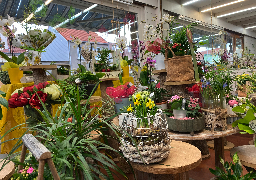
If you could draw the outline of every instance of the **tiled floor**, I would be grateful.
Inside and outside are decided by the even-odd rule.
[[[210,173],[209,168],[215,169],[215,154],[214,150],[210,149],[209,150],[211,155],[210,158],[203,160],[200,165],[196,168],[190,171],[189,172],[190,180],[211,180],[214,176],[214,175]],[[239,134],[232,135],[227,137],[227,140],[231,142],[235,145],[235,147],[243,145],[249,145],[249,141],[253,139],[252,135],[246,134],[242,134],[244,135],[237,133]],[[230,151],[225,151],[225,161],[229,161],[230,162],[232,160],[230,156]],[[133,175],[131,174],[127,174],[129,180],[134,180]],[[247,172],[244,167],[243,174],[246,174]],[[122,178],[115,178],[116,180],[120,179],[124,179]]]

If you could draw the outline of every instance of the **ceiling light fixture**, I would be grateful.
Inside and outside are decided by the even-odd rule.
[[[256,6],[249,8],[237,11],[236,11],[229,13],[218,16],[216,17],[218,18],[227,16],[239,13],[251,10],[256,9]]]
[[[221,5],[211,8],[201,11],[202,12],[206,12],[216,9],[224,7],[229,5],[236,4],[236,3],[244,1],[245,0],[235,0],[237,1],[232,1],[232,2]]]
[[[256,28],[256,26],[251,26],[244,29],[249,29]]]
[[[46,6],[52,2],[54,0],[49,0],[45,1],[45,3],[41,5],[41,6],[37,8],[35,12],[30,14],[26,19],[21,22],[24,23],[25,23],[31,20],[34,16],[34,15],[42,10],[44,6]]]
[[[61,23],[55,26],[54,29],[55,29],[62,26],[72,20],[78,17],[84,13],[89,11],[97,6],[99,4],[95,4],[93,5],[81,12],[73,16],[69,19],[68,19]]]
[[[187,2],[181,5],[183,5],[183,6],[191,4],[200,0],[192,0],[188,2]]]

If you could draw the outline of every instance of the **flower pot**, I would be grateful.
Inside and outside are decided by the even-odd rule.
[[[156,103],[156,106],[160,109],[165,110],[163,109],[167,109],[167,103],[165,102],[161,102],[163,103]]]
[[[167,117],[168,129],[173,131],[182,132],[188,132],[192,133],[196,131],[200,131],[204,129],[205,127],[205,119],[204,117],[200,117],[193,119],[186,120],[174,119]]]
[[[124,66],[126,67],[122,67],[123,73],[123,77],[129,77],[129,66]]]
[[[160,70],[165,69],[166,65],[165,67],[165,59],[164,55],[160,54],[159,54],[155,56],[156,62],[156,70]]]
[[[165,101],[163,101],[161,107],[162,105],[162,110],[167,109],[167,102]]]
[[[175,109],[173,110],[174,118],[178,119],[182,119],[186,117],[186,115],[187,111],[185,110],[177,110]]]
[[[94,94],[97,89],[99,84],[86,84],[88,85],[86,85],[84,90],[86,90],[87,94],[85,97],[85,99],[87,99]],[[97,87],[95,86],[97,85]]]
[[[191,81],[194,80],[194,71],[192,59],[192,56],[188,55],[184,55],[186,56],[176,56],[172,58],[168,58],[168,67],[166,67],[167,73],[166,81],[171,82]]]
[[[23,76],[23,71],[20,71],[19,68],[10,68],[8,71],[9,76],[11,83],[12,84],[21,83],[20,80]]]
[[[121,102],[119,103],[115,103],[115,109],[116,113],[120,113],[121,112],[120,109],[122,109],[126,106],[129,106],[131,103],[133,107],[133,102],[129,101],[129,98],[121,98]]]

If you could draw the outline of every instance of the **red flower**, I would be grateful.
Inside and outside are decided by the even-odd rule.
[[[8,101],[10,109],[11,108],[22,107],[28,104],[29,103],[29,99],[30,97],[28,93],[26,92],[23,93],[19,95],[18,93],[15,93]]]
[[[40,109],[40,108],[42,105],[39,99],[40,98],[43,103],[45,103],[47,98],[47,94],[42,92],[43,91],[38,91],[37,93],[33,94],[29,102],[30,105],[35,108]]]
[[[27,92],[28,91],[33,92],[34,85],[28,87],[25,87],[23,90],[23,92]]]
[[[37,85],[36,86],[37,89],[40,90],[45,88],[49,83],[47,82],[43,82],[45,83],[40,83]]]
[[[156,86],[156,88],[160,88],[160,81]]]
[[[201,62],[197,62],[197,65],[200,66],[202,65]]]
[[[72,122],[72,117],[71,117],[67,119],[67,122]]]

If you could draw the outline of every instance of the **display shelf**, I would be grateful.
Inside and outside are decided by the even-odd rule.
[[[165,86],[174,85],[185,85],[194,84],[197,82],[195,81],[182,81],[180,82],[165,82],[164,84]]]
[[[224,150],[232,150],[230,149],[234,148],[234,144],[228,141],[227,140],[227,145],[224,146]],[[212,140],[213,141],[208,141],[207,143],[208,147],[214,150],[214,141]]]
[[[159,70],[155,70],[151,72],[154,74],[158,74],[157,75],[161,73],[167,73],[166,70],[167,69],[163,69]]]
[[[52,70],[57,69],[57,65],[35,65],[31,66],[23,66],[19,68],[21,71],[29,71],[37,69],[41,69]]]

